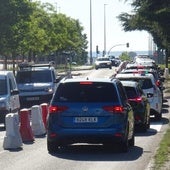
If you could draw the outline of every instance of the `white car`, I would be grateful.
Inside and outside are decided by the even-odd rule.
[[[98,57],[95,62],[95,69],[102,68],[108,68],[112,69],[112,63],[109,57]]]
[[[0,71],[0,123],[3,123],[5,126],[5,118],[8,113],[15,113],[19,111],[20,110],[19,93],[16,82],[14,75],[12,71]]]
[[[143,90],[143,91],[147,96],[150,103],[150,115],[154,115],[157,120],[160,120],[162,117],[162,97],[160,89],[159,89],[155,83],[155,82],[154,78],[152,74],[138,74],[140,73],[134,74],[136,73],[123,74],[119,73],[121,74],[117,74],[116,77],[117,78],[121,80],[130,80],[139,82]]]

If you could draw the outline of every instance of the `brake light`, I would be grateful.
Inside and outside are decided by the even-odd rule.
[[[112,113],[122,113],[124,110],[125,109],[121,106],[104,106],[103,108],[104,110],[109,112]]]
[[[140,97],[136,97],[138,98],[128,99],[129,101],[133,101],[138,103],[142,102],[142,98]]]
[[[66,106],[49,106],[49,114],[58,113],[60,113],[68,109],[68,107]]]
[[[160,80],[157,80],[156,83],[157,86],[159,87],[161,85]]]
[[[145,67],[141,65],[138,65],[137,68],[139,69],[143,69]]]
[[[94,83],[92,82],[87,82],[89,81],[85,82],[80,82],[80,85],[90,85]]]

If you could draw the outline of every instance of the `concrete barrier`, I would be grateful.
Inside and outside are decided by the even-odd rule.
[[[20,115],[19,113],[20,117],[20,131],[23,143],[24,142],[32,142],[34,141],[34,137],[32,129],[30,123],[30,111],[27,109],[23,109],[21,110],[20,111]]]
[[[48,108],[48,104],[47,103],[43,103],[40,105],[42,112],[42,118],[44,125],[44,126],[47,130],[47,122]]]
[[[18,113],[10,113],[8,114],[7,114],[5,118],[6,128],[6,134],[4,138],[3,144],[3,148],[6,149],[14,149],[21,148],[23,144],[22,145],[22,140],[19,129],[19,118]]]
[[[44,124],[43,125],[42,115],[42,111],[40,106],[39,105],[35,105],[31,107],[31,111],[32,125],[31,124],[33,132],[33,133],[35,136],[39,136],[44,135],[46,134],[46,130]]]

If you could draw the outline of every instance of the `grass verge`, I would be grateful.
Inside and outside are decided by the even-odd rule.
[[[164,135],[163,138],[160,143],[158,150],[156,151],[156,155],[154,157],[155,162],[154,165],[154,169],[156,170],[160,170],[166,162],[167,161],[169,160],[170,150],[170,128],[168,128],[168,129]]]
[[[165,164],[167,160],[168,162],[170,158],[170,126],[169,126],[160,143],[159,146],[158,150],[157,150],[155,155],[154,158],[154,170],[161,170],[161,167],[162,169]],[[169,78],[166,82],[166,88],[165,93],[170,93],[170,80]]]

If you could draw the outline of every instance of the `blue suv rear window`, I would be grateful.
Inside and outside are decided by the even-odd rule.
[[[54,97],[54,101],[57,102],[118,102],[118,99],[116,89],[114,85],[110,83],[96,82],[88,83],[72,82],[70,83],[61,83],[58,88]]]

